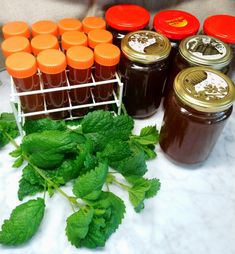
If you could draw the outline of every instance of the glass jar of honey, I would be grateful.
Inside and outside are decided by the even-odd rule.
[[[166,99],[164,102],[164,107],[167,103],[167,98],[172,90],[174,80],[177,74],[182,70],[189,67],[197,66],[201,66],[210,67],[217,70],[221,71],[226,74],[228,73],[230,65],[232,58],[232,51],[229,45],[216,38],[210,36],[204,35],[196,35],[183,39],[179,46],[179,51],[174,60],[173,68],[171,70],[170,76],[164,90],[165,95]]]
[[[207,159],[220,135],[228,119],[232,112],[235,88],[232,81],[223,73],[208,67],[191,67],[180,72],[176,77],[173,88],[174,90],[169,98],[164,115],[163,122],[160,133],[160,145],[165,154],[174,161],[186,164],[194,164],[202,162]]]
[[[127,33],[143,29],[147,29],[149,23],[150,17],[150,15],[148,11],[144,8],[140,6],[132,4],[118,4],[120,5],[115,5],[111,7],[107,10],[105,14],[105,18],[107,23],[107,30],[109,30],[113,35],[113,42],[116,46],[121,47],[121,41]]]
[[[124,88],[123,101],[128,114],[136,118],[144,118],[153,115],[157,110],[160,104],[168,67],[168,57],[170,53],[171,47],[169,40],[163,35],[152,31],[142,30],[127,34],[122,41],[121,47],[122,51],[122,55],[119,67],[119,73],[124,84]]]

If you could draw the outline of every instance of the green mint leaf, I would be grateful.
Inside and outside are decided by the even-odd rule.
[[[139,143],[133,140],[131,141],[131,145],[136,147],[139,151],[143,151],[145,155],[145,160],[147,160],[154,159],[157,155],[155,151],[155,145],[142,145]]]
[[[70,239],[72,238],[74,240],[72,244],[78,247],[83,247],[92,248],[103,247],[108,239],[112,233],[114,233],[121,223],[124,216],[125,210],[125,206],[123,201],[118,197],[112,193],[108,192],[102,192],[98,200],[92,203],[91,202],[92,212],[89,212],[89,216],[84,216],[84,212],[80,212],[82,216],[76,218],[72,221],[70,229],[73,233],[74,228],[75,232],[71,237],[70,233]],[[88,231],[86,230],[88,226]]]
[[[115,140],[115,141],[110,142],[106,145],[104,150],[102,152],[98,153],[98,157],[102,158],[103,159],[107,159],[109,163],[110,162],[119,161],[128,157],[131,156],[131,151],[128,143],[124,141],[119,140]]]
[[[16,158],[22,155],[22,151],[20,147],[16,149],[9,153],[10,156],[14,158]]]
[[[147,198],[151,198],[155,196],[160,189],[161,185],[160,180],[158,179],[154,179],[156,178],[148,180],[150,183],[150,187],[148,191],[146,191],[145,196]]]
[[[21,165],[22,167],[22,165],[24,161],[24,160],[23,156],[21,156],[17,158],[14,162],[12,166],[14,168],[19,168]]]
[[[73,193],[74,193],[76,197],[86,200],[94,200],[98,198],[101,193],[102,187],[105,182],[108,171],[108,167],[107,164],[101,163],[95,169],[77,178],[74,184],[73,189]]]
[[[0,243],[4,245],[19,245],[24,243],[31,239],[33,235],[37,232],[43,218],[44,214],[45,207],[44,200],[40,198],[29,201],[16,207],[12,212],[9,219],[4,221],[2,228],[0,232]]]
[[[42,192],[44,191],[44,187],[40,185],[36,184],[32,184],[26,180],[25,179],[21,179],[19,185],[18,194],[17,192],[18,196],[18,199],[21,201],[25,198],[23,197],[35,195],[37,193]]]
[[[19,135],[18,129],[15,120],[14,115],[11,113],[2,113],[0,116],[0,148],[9,143],[10,140],[3,134],[6,133],[10,136],[10,137],[14,139],[15,138]]]
[[[159,134],[156,128],[156,126],[147,126],[142,129],[139,136],[132,136],[131,139],[134,140],[142,145],[147,145],[156,144],[158,142],[159,138]]]
[[[22,150],[28,157],[31,163],[32,163],[40,168],[47,169],[55,168],[61,165],[64,160],[66,155],[69,154],[70,156],[77,153],[77,145],[85,141],[85,136],[81,135],[68,131],[59,131],[56,130],[52,131],[45,131],[41,133],[33,133],[28,135],[24,137],[21,146]]]
[[[73,214],[67,218],[66,234],[68,239],[71,243],[73,245],[77,247],[78,248],[82,246],[81,244],[81,240],[85,238],[88,233],[90,224],[93,218],[93,209],[88,207],[84,208],[86,209],[81,209]]]
[[[132,186],[128,191],[129,195],[129,199],[132,204],[133,205],[136,212],[140,212],[144,207],[144,201],[146,198],[150,198],[156,195],[156,194],[160,188],[160,181],[157,179],[147,179],[140,177],[142,178],[135,176],[129,176],[131,177],[126,177],[126,179],[130,184],[131,182]]]
[[[131,155],[124,159],[120,161],[114,162],[116,161],[110,162],[110,166],[112,167],[123,175],[126,176],[135,175],[139,176],[143,176],[146,173],[147,169],[147,168],[145,160],[145,153],[137,148],[136,146],[131,146]]]
[[[42,132],[50,130],[56,130],[63,131],[67,129],[66,125],[64,120],[53,120],[49,118],[40,118],[42,119],[34,120],[27,120],[25,123],[23,128],[24,128],[26,135],[37,132]]]
[[[86,115],[83,119],[81,123],[83,133],[95,133],[103,131],[108,130],[112,127],[113,121],[113,117],[111,113],[107,111],[100,110],[96,110],[98,111],[91,112]]]

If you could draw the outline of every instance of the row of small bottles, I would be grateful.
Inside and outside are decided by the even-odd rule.
[[[91,30],[95,27],[88,27],[89,22],[100,21],[104,21],[100,18],[93,17],[84,19],[87,26],[85,32],[81,31],[66,31],[66,27],[62,30],[60,25],[61,38],[59,42],[54,32],[55,29],[51,29],[51,34],[43,33],[39,34],[39,27],[37,31],[38,34],[33,33],[34,37],[30,40],[22,36],[11,36],[4,40],[1,46],[6,59],[6,67],[9,73],[13,78],[14,83],[18,92],[23,92],[36,90],[40,90],[40,80],[37,69],[40,70],[42,84],[44,89],[68,86],[67,81],[67,77],[70,85],[76,85],[92,82],[91,77],[92,67],[95,66],[94,71],[94,75],[95,81],[101,81],[113,79],[115,77],[116,67],[120,59],[120,51],[118,47],[112,44],[113,37],[111,33],[103,29],[99,29]],[[92,102],[91,93],[91,88],[96,102],[107,101],[112,98],[113,88],[113,84],[108,84],[93,87],[93,86],[76,89],[71,89],[71,91],[54,91],[50,93],[44,91],[46,95],[40,94],[34,94],[20,97],[22,110],[26,113],[44,110],[44,95],[47,110],[56,110],[48,115],[55,119],[65,118],[69,112],[58,109],[69,107],[69,97],[73,107],[85,104],[89,104]],[[72,110],[73,115],[84,115],[88,110],[88,108]],[[63,19],[70,27],[79,20],[73,19]],[[13,22],[3,26],[3,31],[6,35],[7,28],[12,27]],[[52,22],[44,21],[45,30]],[[42,117],[42,115],[38,115],[30,118],[35,118]],[[41,30],[43,30],[42,22],[36,22],[41,25]],[[101,24],[98,28],[104,28]],[[24,75],[21,71],[24,70]]]
[[[232,59],[232,51],[230,46],[234,47],[235,40],[232,28],[235,21],[235,17],[227,15],[217,15],[206,18],[203,27],[205,35],[197,35],[200,25],[196,17],[186,12],[173,10],[158,12],[154,18],[152,32],[148,28],[150,15],[144,8],[136,5],[118,5],[107,9],[105,16],[108,30],[112,33],[114,43],[122,49],[122,55],[119,66],[119,73],[124,84],[124,94],[123,101],[128,113],[136,118],[145,118],[154,114],[158,109],[163,97],[165,97],[164,104],[166,108],[160,136],[160,144],[164,152],[174,160],[184,163],[197,163],[206,159],[220,134],[226,121],[231,114],[234,95],[234,87],[232,81],[222,73],[227,73]]]

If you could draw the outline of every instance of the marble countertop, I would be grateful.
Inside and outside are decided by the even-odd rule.
[[[157,196],[146,201],[144,211],[139,214],[135,213],[131,206],[125,193],[114,187],[116,193],[122,197],[127,206],[125,218],[117,231],[107,241],[105,248],[94,250],[84,249],[77,249],[68,242],[64,232],[66,219],[71,213],[71,209],[60,195],[56,195],[48,202],[43,222],[39,230],[29,243],[16,248],[0,246],[0,254],[52,254],[65,253],[73,254],[77,253],[84,254],[92,253],[113,254],[217,254],[235,254],[235,248],[235,130],[235,111],[234,111],[208,160],[200,166],[194,167],[176,165],[167,160],[159,146],[156,147],[157,158],[147,163],[149,170],[146,176],[160,178],[162,185],[161,190]],[[8,217],[12,209],[20,203],[17,198],[18,183],[22,170],[12,168],[13,159],[7,154],[12,150],[12,145],[8,145],[0,151],[0,224]],[[0,105],[0,111],[10,111],[9,98],[10,89],[8,76],[5,71],[0,73],[0,79],[2,83],[0,87],[1,100]],[[161,108],[154,116],[146,120],[136,121],[135,131],[140,130],[143,126],[156,124],[159,130],[163,114]],[[70,190],[69,186],[64,188]]]

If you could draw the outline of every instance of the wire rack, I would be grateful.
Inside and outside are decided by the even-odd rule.
[[[114,114],[120,114],[121,110],[123,91],[123,84],[120,79],[117,73],[115,73],[115,77],[110,80],[100,81],[96,82],[92,73],[91,76],[91,82],[82,84],[74,85],[70,85],[69,81],[66,74],[67,83],[68,85],[66,86],[55,88],[44,89],[43,85],[40,77],[40,89],[31,91],[21,92],[17,92],[13,80],[11,76],[11,87],[10,102],[16,121],[21,137],[24,135],[23,127],[26,118],[43,114],[46,115],[56,112],[67,111],[69,112],[68,117],[63,120],[73,120],[83,117],[81,116],[74,116],[72,113],[73,110],[78,109],[87,108],[91,110],[95,107],[99,106],[110,105],[116,105],[116,111],[117,112],[113,111]],[[28,96],[36,94],[42,94],[51,93],[59,91],[70,91],[76,89],[87,88],[85,87],[90,87],[91,102],[84,104],[76,105],[72,105],[69,93],[68,94],[69,103],[67,107],[64,107],[52,109],[48,109],[46,101],[44,95],[43,98],[44,106],[44,110],[25,113],[22,109],[20,99],[21,96]],[[93,88],[96,86],[108,85],[106,84],[117,84],[117,89],[113,89],[112,96],[111,100],[105,101],[96,101],[93,92]],[[41,74],[39,70],[38,76],[39,74],[39,78]],[[68,70],[66,70],[67,75]]]

